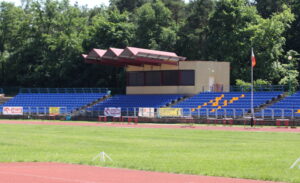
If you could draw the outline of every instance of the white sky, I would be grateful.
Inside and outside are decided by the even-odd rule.
[[[72,4],[75,4],[75,2],[79,2],[77,3],[81,6],[86,5],[90,8],[101,5],[102,4],[106,5],[107,7],[109,4],[109,0],[70,0],[71,5]],[[12,2],[16,4],[14,5],[21,5],[21,0],[0,0],[0,2],[4,1],[8,2]],[[187,2],[190,0],[185,0],[185,2]]]
[[[71,5],[72,4],[75,4],[75,2],[79,2],[77,3],[81,6],[84,5],[88,5],[89,9],[90,8],[101,5],[102,4],[107,5],[108,7],[109,3],[109,0],[70,0]],[[0,2],[4,1],[8,2],[12,2],[16,5],[21,5],[21,0],[0,0]]]

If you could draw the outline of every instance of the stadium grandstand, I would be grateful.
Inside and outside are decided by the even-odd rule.
[[[82,55],[86,63],[91,64],[96,64],[107,65],[115,67],[124,67],[126,72],[126,95],[112,95],[108,89],[94,88],[22,88],[16,96],[7,101],[2,102],[0,106],[3,115],[70,115],[75,118],[78,116],[91,116],[97,119],[98,116],[124,116],[162,118],[166,117],[202,119],[214,118],[219,119],[229,118],[234,119],[243,119],[251,117],[251,94],[248,86],[244,87],[230,86],[230,66],[229,62],[201,61],[186,61],[185,57],[178,56],[176,53],[131,47],[127,47],[123,49],[118,48],[98,49],[94,48],[87,54]],[[300,107],[297,103],[300,98],[300,91],[294,94],[286,97],[283,86],[256,86],[253,97],[253,106],[255,110],[255,118],[271,119],[300,117]]]

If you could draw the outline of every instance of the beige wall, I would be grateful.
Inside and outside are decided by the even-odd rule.
[[[208,91],[210,87],[209,86],[211,80],[211,84],[222,84],[224,89],[228,89],[230,85],[230,62],[200,61],[181,61],[178,66],[170,65],[154,66],[146,65],[143,67],[128,66],[125,71],[146,71],[169,70],[195,70],[195,86],[142,86],[144,87],[136,86],[130,86],[126,87],[126,93],[129,94],[188,94],[192,95],[204,91]]]

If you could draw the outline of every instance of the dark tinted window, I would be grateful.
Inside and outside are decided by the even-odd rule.
[[[145,73],[145,85],[148,86],[160,86],[161,84],[161,71],[148,71],[146,72]]]
[[[163,80],[163,85],[178,85],[178,70],[174,70],[170,71],[163,71],[163,77],[162,82]]]
[[[194,70],[181,70],[180,73],[180,78],[179,85],[194,85],[195,83],[195,74]]]
[[[128,86],[144,86],[144,72],[128,72]]]
[[[187,85],[194,85],[195,83],[195,71],[193,70],[170,70],[166,71],[145,71],[131,72],[127,72],[127,85],[130,86],[166,86]]]

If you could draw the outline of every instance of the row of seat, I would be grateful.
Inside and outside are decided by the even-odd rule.
[[[257,112],[256,111],[255,116],[260,117],[272,117],[270,116],[277,117],[282,117],[280,116],[289,117],[295,116],[296,117],[300,117],[300,92],[298,91],[292,95],[284,98],[280,101],[275,103],[274,104],[269,106],[265,109],[259,112]]]
[[[74,110],[79,108],[92,102],[100,99],[107,95],[105,94],[107,93],[20,93],[13,98],[2,105],[0,107],[10,106],[14,106],[23,107],[24,112],[29,111],[33,112],[36,111],[44,111],[44,110],[48,111],[50,106],[51,107],[59,107],[63,108],[67,110],[67,112],[71,112]]]
[[[177,103],[172,108],[183,108],[185,114],[191,113],[195,115],[199,114],[203,115],[207,114],[212,115],[218,114],[233,115],[239,115],[243,114],[251,108],[251,92],[204,92]],[[51,94],[43,93],[21,93],[1,106],[45,107],[67,107],[69,112],[75,109],[99,99],[105,96],[107,93],[49,93]],[[143,107],[148,107],[159,108],[178,100],[183,99],[183,95],[173,94],[175,95],[116,95],[105,100],[87,109],[90,111],[100,111],[107,107],[120,107],[130,111],[134,110],[134,108]],[[268,109],[278,109],[282,108],[289,109],[297,109],[294,107],[300,108],[300,104],[296,103],[300,100],[300,92],[298,92],[293,95],[288,97],[283,100],[269,107]],[[281,92],[255,92],[254,96],[253,104],[255,108],[266,103],[282,94]],[[256,113],[256,115],[278,115],[282,114],[282,111],[277,111],[269,112],[265,111],[265,112]],[[284,112],[289,115],[293,115],[293,112]]]
[[[127,109],[133,112],[134,108],[141,107],[148,107],[159,108],[179,99],[183,98],[183,95],[172,94],[158,95],[141,95],[138,94],[134,95],[117,95],[106,100],[88,109],[88,110],[93,111],[98,111],[102,110],[107,107],[114,107],[129,108]]]
[[[215,93],[205,92],[194,96],[184,101],[173,106],[175,108],[192,108],[192,114],[198,115],[199,111],[198,109],[210,109],[210,114],[220,113],[223,111],[220,109],[228,109],[232,108],[243,109],[250,109],[252,104],[251,103],[252,98],[250,92],[221,92]],[[267,103],[282,94],[281,92],[254,92],[253,99],[253,107],[255,108]],[[229,115],[231,113],[226,111]],[[202,111],[207,112],[208,111]]]

